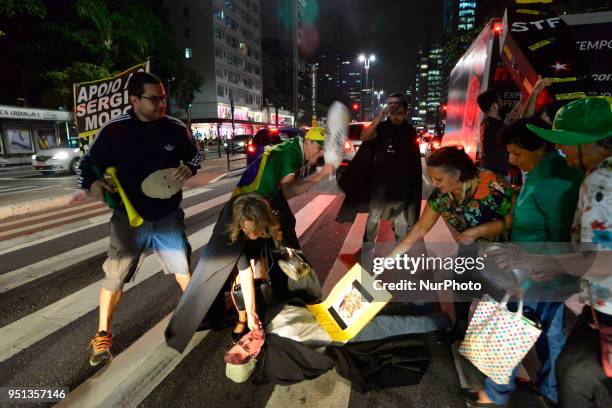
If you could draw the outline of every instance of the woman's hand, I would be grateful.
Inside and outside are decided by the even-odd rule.
[[[290,258],[294,256],[294,250],[292,248],[286,247],[285,248]]]
[[[466,245],[472,244],[476,239],[480,237],[480,235],[479,231],[476,227],[472,227],[462,232],[462,233],[458,235],[457,240],[460,243]]]
[[[250,312],[252,313],[247,313],[247,318],[248,326],[251,331],[254,331],[262,328],[263,326],[256,312]]]

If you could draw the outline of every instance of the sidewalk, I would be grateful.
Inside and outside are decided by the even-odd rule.
[[[59,188],[49,190],[30,192],[26,194],[21,194],[11,197],[11,201],[6,203],[0,203],[0,220],[19,215],[26,215],[34,212],[72,205],[76,205],[94,201],[86,196],[82,190],[74,188]],[[195,176],[189,179],[185,184],[185,190],[197,188],[222,179],[226,177],[231,177],[240,174],[244,169],[246,165],[246,159],[244,154],[230,156],[230,170],[228,173],[227,161],[227,157],[218,158],[207,160],[201,163],[202,167]],[[48,178],[52,182],[53,178]]]

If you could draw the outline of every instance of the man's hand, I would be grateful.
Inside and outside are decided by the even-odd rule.
[[[192,172],[190,168],[187,166],[181,161],[180,165],[175,170],[172,174],[174,181],[181,183],[183,183],[192,176]]]
[[[104,202],[104,192],[107,191],[110,193],[114,193],[116,192],[115,188],[106,182],[104,179],[94,181],[90,187],[90,196],[97,200]]]
[[[312,176],[313,180],[317,182],[322,180],[326,177],[331,175],[335,172],[335,168],[333,165],[329,164],[325,164],[320,171],[319,171]]]
[[[384,107],[384,108],[380,110],[378,115],[377,117],[378,121],[382,121],[383,120],[387,117],[389,113],[389,109],[388,107]]]
[[[552,84],[552,80],[549,78],[543,78],[539,77],[539,78],[535,85],[534,86],[534,92],[538,92],[551,85]]]

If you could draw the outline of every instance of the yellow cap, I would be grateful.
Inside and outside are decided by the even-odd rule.
[[[323,144],[325,140],[325,129],[321,127],[311,127],[307,133],[306,132],[305,138],[319,143],[319,144]]]

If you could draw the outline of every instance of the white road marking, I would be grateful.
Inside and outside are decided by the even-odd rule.
[[[0,274],[0,294],[40,278],[77,264],[91,258],[102,254],[107,250],[109,243],[109,236],[63,253],[4,274]],[[186,219],[221,204],[225,203],[231,194],[229,193],[185,209]],[[110,219],[110,214],[105,214],[105,220]]]
[[[23,190],[19,191],[20,193],[24,192],[28,192],[44,190],[62,188],[70,189],[70,187],[69,186],[59,185],[52,185],[54,186],[49,186],[32,188],[27,190]],[[16,191],[12,192],[8,192],[0,193],[0,196],[12,194],[16,194]],[[36,187],[34,186],[28,186],[31,187]]]
[[[34,233],[32,237],[28,236],[17,237],[6,241],[0,241],[0,256],[11,252],[59,238],[85,229],[92,228],[105,223],[110,219],[111,213],[87,219],[78,221],[74,224],[84,222],[87,224],[74,228],[70,224],[61,226],[44,232]],[[209,188],[202,187],[185,191],[183,195],[185,199],[208,191],[214,191]],[[45,214],[44,217],[58,214],[66,210],[60,210]],[[46,233],[51,234],[47,236],[43,235]],[[22,221],[13,221],[16,223]],[[6,224],[0,224],[1,227]]]
[[[39,223],[35,223],[25,226],[11,229],[0,233],[0,238],[18,233],[36,229],[47,226],[57,224],[63,222],[72,220],[77,217],[82,217],[84,214],[71,214],[71,215],[63,217],[53,219]],[[95,216],[110,212],[109,208],[102,208],[89,211],[88,214],[92,216]]]
[[[0,362],[4,361],[9,358],[82,316],[98,307],[98,297],[101,281],[98,281],[42,309],[32,313],[0,329],[0,337],[3,341],[0,345]],[[140,269],[136,274],[135,281],[125,285],[124,292],[159,272],[161,269],[153,254],[145,258]],[[306,214],[318,212],[317,216],[308,218],[314,221],[327,209],[314,200],[299,211],[296,215],[296,230],[304,231],[310,226],[305,224]],[[210,238],[214,223],[188,237],[193,251],[199,250]]]
[[[36,187],[37,186],[0,186],[0,193],[4,193],[8,192],[13,191],[23,190]]]
[[[196,333],[182,354],[165,345],[164,331],[172,315],[169,314],[128,348],[113,359],[112,363],[103,368],[70,393],[68,397],[55,406],[59,408],[66,407],[134,407],[144,400],[182,360],[186,356],[205,338],[209,331]]]
[[[55,211],[44,214],[29,216],[16,220],[5,222],[0,221],[0,228],[18,224],[25,222],[31,222],[36,220],[50,217],[54,217],[61,214],[87,209],[93,207],[103,207],[104,205],[98,202],[94,202],[90,203],[87,203],[80,205],[69,206],[68,208]]]

